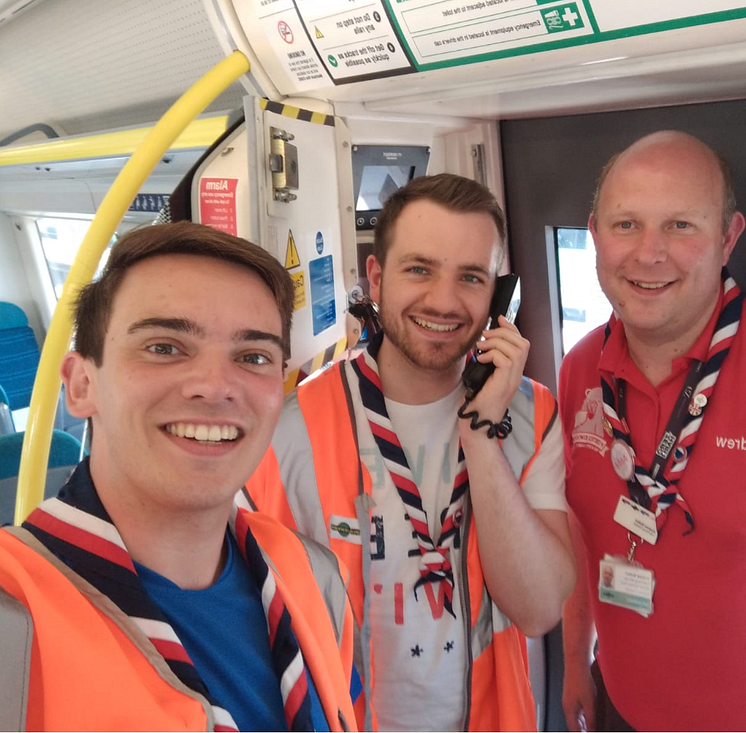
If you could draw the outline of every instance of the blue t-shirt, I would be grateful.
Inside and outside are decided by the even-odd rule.
[[[217,581],[211,586],[202,590],[184,590],[166,578],[137,563],[136,570],[149,596],[160,609],[172,626],[216,702],[231,713],[239,729],[243,731],[287,731],[280,686],[273,666],[266,620],[259,590],[246,564],[241,560],[235,539],[227,532],[228,555],[225,567]],[[313,723],[317,731],[329,731],[317,692],[308,673],[309,691],[311,696]]]

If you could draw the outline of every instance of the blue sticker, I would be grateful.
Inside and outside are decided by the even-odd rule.
[[[309,264],[309,273],[312,309],[313,330],[314,336],[322,332],[336,323],[336,309],[332,255],[313,260]]]
[[[324,245],[323,234],[319,231],[316,235],[316,249],[319,256],[323,251]]]

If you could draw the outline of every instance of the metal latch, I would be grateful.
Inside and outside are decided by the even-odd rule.
[[[270,127],[271,145],[271,152],[269,158],[269,166],[272,173],[272,181],[275,200],[287,202],[296,200],[297,196],[290,191],[298,189],[299,178],[298,171],[298,160],[297,147],[289,143],[294,139],[294,135],[278,128]]]

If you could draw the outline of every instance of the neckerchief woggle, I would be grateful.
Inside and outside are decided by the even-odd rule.
[[[366,348],[351,364],[358,377],[361,397],[373,436],[394,484],[405,507],[416,536],[420,553],[420,576],[414,587],[415,599],[419,587],[427,583],[444,583],[444,607],[455,618],[452,602],[454,583],[453,569],[450,560],[450,549],[457,537],[462,519],[464,498],[469,486],[464,453],[460,441],[458,447],[458,461],[453,489],[437,543],[432,540],[429,530],[427,514],[423,507],[420,492],[414,480],[401,444],[394,430],[387,412],[376,359],[383,340],[383,332],[378,332]]]
[[[704,363],[694,360],[683,389],[659,444],[650,471],[642,466],[633,448],[625,414],[624,385],[622,381],[611,383],[601,375],[604,413],[614,439],[625,442],[634,459],[634,476],[627,482],[631,498],[654,512],[659,532],[665,522],[667,509],[675,503],[682,509],[689,527],[688,533],[694,530],[694,520],[688,504],[676,487],[691,456],[697,436],[721,369],[738,329],[744,300],[744,295],[724,267],[722,277],[724,290],[722,304]],[[617,320],[613,313],[605,328],[603,349]]]
[[[217,704],[202,680],[175,632],[157,605],[151,600],[137,574],[131,557],[94,488],[86,458],[77,468],[58,496],[45,501],[31,513],[22,526],[32,534],[53,554],[118,606],[149,639],[181,682],[195,692],[205,697],[212,707],[216,731],[238,731],[230,712]],[[267,628],[247,629],[250,633],[269,633],[272,661],[281,689],[286,720],[290,731],[313,730],[308,682],[301,652],[291,625],[291,620],[274,579],[240,510],[231,521],[240,552],[260,590],[267,621]]]

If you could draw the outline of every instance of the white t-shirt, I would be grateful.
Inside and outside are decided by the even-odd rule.
[[[371,629],[375,653],[373,702],[381,730],[454,730],[462,728],[465,693],[466,641],[457,579],[460,553],[456,547],[449,548],[455,583],[452,601],[456,619],[444,609],[444,582],[419,586],[416,599],[413,588],[420,577],[420,553],[406,509],[374,442],[370,430],[361,431],[360,454],[372,477],[376,535],[382,537],[372,558],[370,578],[372,588],[370,609]],[[415,482],[420,490],[431,538],[436,545],[441,529],[441,512],[448,507],[453,485],[458,443],[457,426],[451,417],[458,411],[461,389],[441,400],[418,408],[385,400],[390,419],[403,448]]]
[[[416,599],[413,588],[420,577],[420,554],[413,528],[371,432],[353,369],[347,368],[357,423],[360,457],[371,475],[373,500],[372,553],[369,596],[372,640],[375,657],[373,699],[380,730],[463,730],[467,682],[467,645],[471,636],[462,611],[461,536],[449,550],[455,585],[452,601],[455,618],[444,609],[441,583],[419,586]],[[424,405],[408,405],[385,399],[390,420],[404,451],[414,480],[420,492],[432,540],[436,545],[441,531],[441,515],[448,506],[453,488],[458,452],[458,410],[464,399],[461,386],[439,401]],[[529,504],[535,508],[565,509],[562,448],[560,426],[556,420],[523,482]]]

